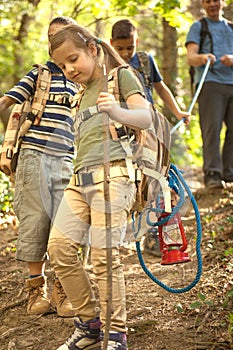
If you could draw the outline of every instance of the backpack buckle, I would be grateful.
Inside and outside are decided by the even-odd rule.
[[[124,125],[119,126],[121,127],[115,127],[117,135],[119,139],[128,138],[128,133],[127,133]]]
[[[93,172],[89,172],[91,173],[76,173],[75,176],[75,185],[78,186],[83,186],[94,185]]]

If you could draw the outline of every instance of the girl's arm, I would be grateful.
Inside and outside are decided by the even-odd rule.
[[[128,97],[126,102],[128,109],[122,108],[118,102],[117,102],[112,94],[101,92],[98,97],[97,104],[100,111],[108,113],[110,118],[115,121],[128,126],[134,129],[148,129],[152,121],[151,115],[151,111],[148,102],[138,93],[134,94]]]

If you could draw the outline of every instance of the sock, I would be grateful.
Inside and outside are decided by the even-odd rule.
[[[37,277],[42,276],[42,274],[38,274],[36,275],[29,275],[29,278],[36,278]]]

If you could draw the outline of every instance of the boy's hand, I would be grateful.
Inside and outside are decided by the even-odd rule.
[[[190,114],[187,112],[180,111],[176,116],[178,120],[180,120],[184,118],[184,122],[185,124],[189,124],[190,120]]]

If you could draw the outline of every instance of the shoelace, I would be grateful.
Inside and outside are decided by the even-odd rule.
[[[62,286],[60,285],[58,286],[57,287],[57,292],[59,296],[59,306],[61,306],[66,298],[66,295]]]
[[[108,345],[107,350],[118,350],[122,349],[121,346],[122,344],[118,342],[109,340],[108,343]]]
[[[44,292],[43,287],[34,287],[36,288],[31,288],[29,289],[29,293],[31,297],[31,298],[35,299],[36,298],[40,295],[42,295],[43,297]]]
[[[67,345],[70,345],[73,341],[77,340],[77,341],[79,340],[85,335],[84,331],[81,330],[77,328],[76,327],[73,333],[70,337],[66,342]],[[80,339],[77,339],[78,338]]]

